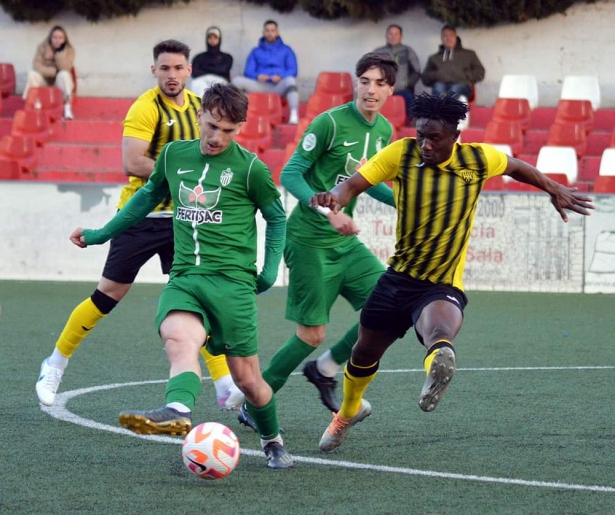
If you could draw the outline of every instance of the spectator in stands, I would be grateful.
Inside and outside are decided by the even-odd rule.
[[[272,92],[277,93],[286,98],[290,109],[289,124],[298,124],[299,94],[296,87],[297,65],[296,57],[292,48],[284,43],[279,35],[277,22],[268,19],[264,24],[263,35],[260,39],[257,47],[253,48],[249,55],[245,65],[244,76],[235,77],[232,82],[247,92]]]
[[[396,77],[395,87],[393,95],[398,95],[403,97],[405,101],[407,117],[409,118],[409,114],[410,105],[414,97],[414,88],[420,77],[420,66],[418,57],[414,50],[408,46],[401,43],[402,39],[402,27],[396,24],[392,24],[387,28],[386,35],[387,45],[378,48],[374,51],[388,54],[394,59],[398,66]]]
[[[461,40],[457,35],[456,28],[446,24],[441,31],[441,44],[437,53],[430,56],[422,75],[422,80],[425,86],[432,87],[433,96],[439,96],[452,90],[458,98],[467,102],[472,96],[474,84],[483,80],[486,71],[474,51],[462,47]]]
[[[196,55],[192,61],[192,74],[191,89],[200,95],[214,83],[227,83],[231,81],[230,74],[233,63],[233,57],[229,54],[221,51],[221,41],[222,37],[220,29],[215,26],[211,26],[206,31],[206,45],[207,51]]]
[[[71,100],[75,85],[72,76],[75,54],[75,50],[69,41],[65,30],[60,26],[54,26],[48,36],[37,48],[33,63],[33,69],[29,73],[23,96],[24,100],[30,87],[56,86],[62,91],[64,100],[64,119],[73,119]]]

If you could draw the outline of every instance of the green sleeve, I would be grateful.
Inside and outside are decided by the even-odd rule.
[[[117,212],[115,216],[101,229],[86,229],[83,233],[86,245],[97,245],[105,243],[141,221],[164,199],[169,190],[164,188],[157,188],[149,181],[144,187],[140,188],[125,206]]]
[[[384,183],[380,183],[366,190],[366,193],[373,198],[392,207],[396,207],[393,195],[393,190],[389,186]]]
[[[305,175],[313,165],[313,162],[307,159],[296,151],[283,169],[280,179],[281,183],[286,189],[290,193],[302,203],[307,204],[309,200],[316,192],[310,186],[305,179]]]
[[[261,207],[261,212],[266,222],[265,249],[264,265],[256,281],[257,293],[263,292],[269,289],[275,282],[278,272],[283,252],[285,241],[286,215],[280,199],[279,198],[265,206]]]

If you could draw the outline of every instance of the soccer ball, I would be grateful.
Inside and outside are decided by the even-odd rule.
[[[222,424],[214,422],[207,422],[198,425],[192,429],[183,442],[182,451],[183,462],[190,471],[197,476],[206,479],[220,479],[226,477],[235,469],[240,457],[240,448],[238,439],[231,429]]]

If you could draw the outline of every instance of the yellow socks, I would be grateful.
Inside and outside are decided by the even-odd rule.
[[[346,419],[351,419],[359,412],[361,405],[363,394],[371,382],[375,378],[379,365],[379,361],[366,367],[357,366],[353,363],[351,357],[345,368],[343,386],[343,401],[338,415]]]
[[[200,352],[204,359],[208,370],[212,380],[215,381],[227,375],[230,375],[230,371],[227,364],[225,355],[223,354],[216,356],[214,356],[207,351],[205,347],[202,347]]]
[[[70,358],[81,342],[98,322],[98,321],[106,316],[96,306],[90,297],[76,307],[71,314],[63,330],[56,343],[56,349],[65,357]]]

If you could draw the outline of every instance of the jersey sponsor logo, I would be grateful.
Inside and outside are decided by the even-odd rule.
[[[221,173],[220,180],[221,185],[226,187],[231,181],[233,177],[233,173],[230,168],[227,168]]]
[[[447,298],[453,301],[458,304],[459,304],[459,303],[458,299],[452,296],[448,295],[446,295]]]
[[[311,133],[306,135],[305,135],[303,140],[302,147],[306,152],[309,152],[314,149],[317,143],[317,138],[315,134]]]
[[[180,167],[177,171],[178,176],[179,175],[192,172],[195,170],[182,170]]]
[[[358,141],[348,142],[349,141],[344,141],[343,144],[344,148],[345,147],[353,146],[359,143]]]
[[[176,220],[194,223],[197,225],[207,224],[205,223],[221,224],[223,216],[222,211],[216,211],[178,207],[177,210]]]
[[[207,192],[199,183],[193,190],[181,182],[179,193],[179,200],[183,207],[178,206],[177,210],[176,219],[180,221],[187,221],[199,225],[207,223],[211,223],[218,224],[222,223],[222,211],[213,211],[219,201],[221,192],[221,187]]]
[[[367,162],[367,158],[363,157],[359,160],[353,158],[348,152],[345,167],[345,171],[348,176],[352,175],[353,173],[357,171]]]
[[[177,121],[175,119],[171,119],[165,124],[170,127]]]
[[[335,185],[338,185],[344,182],[350,178],[349,176],[340,174],[340,175],[337,176],[335,181]]]

